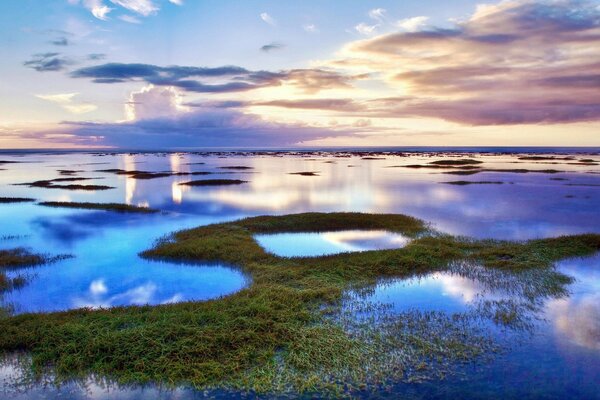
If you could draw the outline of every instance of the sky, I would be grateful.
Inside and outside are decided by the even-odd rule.
[[[293,1],[270,0],[1,0],[0,13],[0,148],[78,148],[176,149],[214,147],[253,148],[339,146],[600,146],[600,0],[510,0],[497,2],[422,0],[314,0]]]

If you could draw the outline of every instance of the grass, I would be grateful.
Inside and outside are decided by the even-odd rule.
[[[92,180],[97,178],[67,177],[69,178],[59,178],[48,180],[40,180],[28,183],[18,184],[33,187],[45,188],[54,189],[77,190],[81,190],[92,191],[113,189],[115,188],[111,186],[101,185],[92,185],[70,184],[56,184],[56,182],[62,183],[63,182],[72,182]]]
[[[0,204],[15,203],[28,202],[32,202],[36,200],[31,198],[15,197],[0,197]]]
[[[484,163],[482,161],[471,159],[460,159],[456,160],[450,159],[446,159],[444,160],[440,160],[429,163],[433,165],[454,166],[475,165]]]
[[[247,183],[247,181],[234,179],[207,179],[205,180],[197,180],[179,183],[179,185],[190,186],[218,186],[233,185],[237,185]]]
[[[7,275],[8,271],[13,270],[41,265],[69,257],[64,255],[60,256],[51,257],[44,255],[33,253],[24,248],[0,249],[0,293],[9,291],[21,287],[26,284],[26,279],[23,275],[18,275],[12,278]]]
[[[40,202],[39,205],[51,207],[69,208],[112,211],[124,213],[125,212],[150,213],[155,213],[160,211],[158,210],[147,207],[135,206],[126,204],[114,203],[102,203],[80,202]]]
[[[253,169],[253,167],[245,166],[222,166],[217,168],[220,168],[218,169],[236,170],[248,170]]]
[[[500,181],[468,181],[460,180],[458,181],[451,181],[441,182],[441,183],[453,185],[463,185],[482,184],[504,184],[504,182]]]
[[[302,172],[298,172],[288,173],[291,175],[308,176],[319,176],[319,173],[317,172],[308,171],[304,171]]]
[[[502,278],[510,288],[523,277],[534,276],[522,287],[526,297],[561,296],[569,280],[551,268],[553,262],[564,258],[592,254],[600,249],[600,235],[590,234],[520,242],[478,241],[444,235],[431,231],[423,221],[403,215],[346,213],[308,213],[292,215],[256,217],[182,231],[158,242],[155,247],[142,253],[142,257],[190,262],[213,261],[236,265],[253,280],[250,286],[233,295],[212,301],[96,310],[84,309],[58,313],[21,315],[0,320],[0,350],[5,354],[24,350],[31,355],[33,374],[52,372],[58,381],[95,374],[124,383],[160,382],[172,385],[185,384],[204,389],[218,388],[274,392],[316,393],[335,397],[363,386],[374,387],[391,379],[412,380],[418,377],[431,377],[449,369],[435,367],[454,362],[470,362],[490,350],[490,341],[472,325],[473,316],[413,311],[383,321],[380,329],[369,323],[363,324],[344,314],[343,302],[350,288],[367,290],[384,278],[404,278],[439,271],[452,271],[458,261],[477,264],[484,271],[497,271],[516,280]],[[265,252],[252,237],[260,233],[336,231],[348,229],[377,229],[401,233],[414,239],[401,249],[347,253],[313,258],[281,258]],[[499,323],[520,322],[521,307],[493,304],[483,310]],[[544,279],[537,279],[534,272],[543,273]],[[488,278],[489,283],[497,283],[498,279]]]
[[[176,176],[208,175],[213,173],[211,172],[202,171],[192,172],[172,172],[168,171],[164,172],[155,172],[134,170],[112,169],[103,169],[96,172],[113,173],[119,175],[124,175],[130,178],[144,180]]]

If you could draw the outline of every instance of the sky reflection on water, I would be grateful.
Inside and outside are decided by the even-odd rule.
[[[183,265],[143,260],[136,254],[150,247],[155,240],[176,230],[255,215],[321,211],[351,211],[407,214],[424,219],[443,232],[480,238],[525,239],[589,232],[600,233],[600,186],[600,167],[523,162],[510,155],[478,156],[490,168],[560,169],[568,172],[558,174],[485,172],[468,176],[442,174],[439,170],[399,168],[394,166],[427,163],[440,158],[419,155],[408,157],[386,156],[384,160],[364,160],[359,157],[339,158],[330,155],[273,157],[269,156],[227,157],[172,154],[93,155],[89,154],[50,155],[33,154],[22,157],[3,155],[0,159],[29,162],[3,165],[0,174],[0,195],[31,197],[41,201],[73,201],[114,202],[148,206],[166,211],[155,215],[118,214],[107,212],[45,208],[34,203],[0,204],[0,237],[18,235],[14,238],[0,240],[0,248],[23,246],[48,254],[73,254],[72,258],[46,266],[19,271],[31,278],[22,289],[2,294],[2,305],[13,307],[15,312],[51,311],[82,307],[153,304],[208,299],[236,292],[250,283],[236,268],[224,265]],[[518,398],[543,377],[544,393],[594,398],[600,377],[600,255],[589,258],[561,262],[557,268],[576,279],[569,297],[547,301],[538,333],[494,362],[479,369],[468,383],[450,380],[444,384],[445,394],[460,393],[465,399],[483,393]],[[396,312],[412,308],[459,312],[488,294],[476,281],[454,275],[439,274],[382,284],[371,293],[371,300],[389,303]],[[270,250],[295,256],[294,251],[309,252],[362,250],[373,248],[373,239],[338,232],[317,235],[277,235],[281,242]],[[84,170],[74,176],[103,178],[85,183],[115,186],[112,190],[89,192],[25,187],[12,184],[62,177],[56,169]],[[98,171],[111,168],[132,170],[189,172],[202,171],[215,173],[207,176],[178,176],[145,180]],[[185,187],[178,184],[193,179],[242,179],[250,182],[233,187]],[[501,185],[450,185],[440,183],[454,180],[503,181]],[[380,233],[374,245],[390,244],[389,237]],[[218,168],[241,165],[253,168],[243,171]],[[318,176],[289,175],[301,171],[317,171]],[[176,396],[184,398],[196,396],[191,392]],[[291,236],[295,247],[286,246]],[[535,371],[535,378],[522,371]],[[428,393],[426,384],[418,392]],[[405,243],[391,241],[398,247]],[[431,394],[441,394],[437,388]]]

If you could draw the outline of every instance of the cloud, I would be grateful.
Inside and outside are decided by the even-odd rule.
[[[261,51],[266,52],[270,52],[276,50],[280,50],[284,48],[286,46],[280,43],[272,42],[272,43],[264,45],[260,48]]]
[[[385,18],[386,10],[382,8],[377,8],[373,9],[368,12],[368,16],[372,19],[379,21],[381,21]]]
[[[66,37],[60,37],[50,41],[50,45],[51,44],[58,46],[66,46],[70,43]]]
[[[77,69],[69,75],[74,78],[89,78],[98,83],[111,84],[132,81],[141,81],[158,86],[172,86],[189,92],[202,93],[230,93],[246,91],[266,87],[279,86],[285,83],[296,87],[308,93],[315,93],[321,90],[337,88],[349,88],[351,81],[364,78],[365,74],[343,75],[331,70],[319,69],[295,69],[276,72],[264,71],[251,71],[238,66],[206,67],[180,66],[172,66],[164,67],[148,64],[107,63],[99,65]]]
[[[126,116],[128,120],[142,120],[172,116],[187,111],[187,107],[182,105],[182,96],[174,87],[156,87],[152,85],[148,85],[139,91],[135,91],[130,94],[128,102],[126,104]]]
[[[31,68],[39,72],[58,71],[64,70],[70,65],[75,64],[72,60],[64,56],[59,53],[53,52],[46,53],[42,53],[34,54],[30,60],[24,62],[23,65]]]
[[[125,14],[118,17],[121,20],[128,23],[135,24],[141,24],[141,20],[133,16]]]
[[[102,53],[89,53],[86,58],[91,61],[95,61],[102,60],[106,58],[106,54]]]
[[[265,12],[264,12],[260,14],[260,18],[266,23],[272,26],[276,26],[276,20],[267,13]]]
[[[350,71],[367,71],[381,78],[382,83],[401,94],[403,101],[363,102],[366,114],[375,114],[390,117],[434,117],[465,124],[482,125],[525,124],[594,121],[600,119],[600,31],[600,10],[594,2],[582,0],[535,1],[531,0],[519,0],[478,7],[473,15],[450,28],[425,27],[426,17],[410,18],[399,23],[400,31],[350,43],[343,48],[340,57],[322,64]],[[375,29],[367,26],[362,28],[362,34],[371,34]]]
[[[146,17],[155,14],[159,11],[159,7],[151,0],[107,0],[112,4],[142,16]],[[105,0],[68,0],[69,4],[76,5],[80,4],[91,12],[94,17],[104,21],[108,20],[108,14],[115,9],[108,6],[105,2]],[[119,18],[128,22],[132,21],[136,18],[124,15],[126,16],[120,16]],[[169,0],[172,4],[182,5],[182,0]]]
[[[362,35],[368,36],[376,33],[376,31],[379,26],[378,24],[373,25],[369,25],[365,23],[361,22],[355,26],[355,30]]]
[[[255,115],[244,113],[236,109],[207,103],[191,108],[181,106],[181,95],[176,88],[147,87],[141,91],[132,93],[127,106],[129,115],[132,119],[119,123],[67,122],[63,123],[66,131],[85,144],[87,137],[90,143],[98,144],[99,137],[103,145],[132,148],[174,148],[197,147],[244,147],[287,146],[310,140],[341,135],[341,133],[325,129],[319,129],[306,126],[285,124],[266,121]]]
[[[82,0],[84,7],[91,11],[92,15],[98,19],[103,20],[107,20],[108,18],[107,16],[113,9],[103,4],[103,0]]]
[[[160,9],[150,0],[110,0],[113,4],[118,5],[128,10],[136,13],[145,17],[156,13]]]
[[[318,33],[319,31],[318,27],[314,24],[306,24],[302,26],[304,30],[309,33]]]
[[[402,29],[409,32],[414,32],[422,29],[426,24],[430,17],[424,16],[418,16],[410,18],[403,19],[397,22],[397,26]]]
[[[93,104],[89,103],[76,103],[73,98],[80,93],[63,93],[61,94],[57,94],[45,95],[41,94],[35,95],[35,97],[58,104],[64,109],[74,114],[84,114],[96,110],[97,106]]]
[[[183,6],[183,0],[169,0],[170,3],[181,6],[182,4]]]

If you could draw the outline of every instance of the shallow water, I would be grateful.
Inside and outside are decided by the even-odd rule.
[[[600,185],[600,166],[523,161],[512,155],[476,155],[485,168],[555,169],[565,171],[558,174],[489,172],[463,176],[443,174],[444,170],[402,168],[398,165],[425,164],[445,157],[438,154],[412,154],[407,157],[385,155],[383,160],[364,160],[357,156],[341,158],[332,154],[227,156],[190,154],[1,154],[0,160],[17,160],[23,163],[0,165],[0,196],[31,197],[41,201],[72,201],[113,202],[149,206],[166,212],[152,215],[49,208],[30,203],[0,205],[0,236],[19,236],[0,239],[0,248],[26,247],[50,255],[71,254],[75,257],[44,266],[10,273],[27,275],[29,281],[23,288],[2,294],[2,305],[17,313],[134,304],[157,304],[177,301],[204,300],[234,293],[250,283],[233,265],[184,265],[143,260],[136,254],[152,246],[154,241],[175,230],[256,215],[320,211],[350,211],[408,214],[425,220],[440,231],[479,238],[524,239],[600,231]],[[576,278],[569,297],[545,302],[544,320],[538,323],[534,335],[491,362],[476,366],[468,378],[451,378],[440,384],[400,385],[395,391],[442,398],[465,392],[464,398],[476,398],[479,393],[516,398],[531,391],[530,381],[540,385],[540,398],[563,398],[569,394],[592,399],[600,389],[600,345],[599,256],[559,263],[560,270]],[[374,301],[387,302],[398,312],[412,308],[458,312],[493,294],[474,281],[449,274],[436,274],[404,281],[382,283],[372,294]],[[278,236],[277,254],[293,255],[296,247],[305,255],[314,250],[329,252],[367,250],[391,241],[385,233],[376,240],[339,233]],[[63,177],[57,169],[83,170],[74,176],[103,178],[73,183],[109,185],[116,189],[92,192],[17,186],[12,184]],[[111,168],[152,171],[213,172],[205,176],[176,176],[146,180],[96,171]],[[238,186],[188,187],[177,184],[189,180],[222,178],[249,181]],[[505,182],[493,185],[451,185],[441,183],[455,180]],[[159,394],[147,388],[154,397],[191,397],[199,395],[192,391]],[[32,396],[60,396],[54,390],[37,388],[25,392]],[[246,170],[227,170],[219,167],[240,165],[253,168]],[[318,176],[291,175],[291,172],[317,171]],[[94,389],[94,397],[108,397],[103,389]],[[137,389],[130,391],[132,399],[144,392]],[[82,398],[86,393],[72,388]],[[392,241],[397,248],[404,243]],[[577,158],[600,158],[596,155]]]
[[[367,231],[363,230],[346,230],[342,231],[311,233],[283,233],[254,235],[255,239],[266,251],[282,257],[312,257],[351,252],[400,248],[406,245],[410,239],[400,234],[378,230]]]

